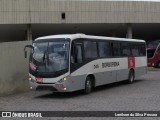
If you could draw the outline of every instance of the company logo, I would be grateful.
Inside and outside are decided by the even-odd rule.
[[[41,112],[0,112],[2,113],[1,116],[2,117],[9,117],[7,118],[12,117],[22,117],[20,118],[29,117],[42,117],[42,116]]]
[[[133,57],[128,57],[128,68],[135,68],[135,58]]]
[[[2,112],[2,117],[11,117],[11,112]]]
[[[36,77],[36,82],[41,83],[43,83],[43,78],[40,78]]]

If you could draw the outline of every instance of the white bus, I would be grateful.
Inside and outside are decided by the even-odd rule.
[[[84,90],[85,93],[90,93],[93,87],[115,82],[126,80],[130,83],[134,82],[134,78],[141,75],[146,74],[147,70],[146,44],[144,40],[131,39],[121,38],[107,37],[93,36],[82,34],[73,34],[69,35],[59,35],[47,36],[38,38],[34,41],[32,45],[26,45],[24,49],[26,58],[27,53],[25,50],[26,47],[32,48],[30,55],[29,66],[29,82],[32,90],[51,90],[57,92],[71,92],[79,90]]]

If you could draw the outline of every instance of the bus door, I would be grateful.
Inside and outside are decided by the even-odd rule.
[[[71,55],[71,59],[72,69],[77,69],[82,66],[83,62],[83,47],[82,42],[74,42],[72,45]],[[76,68],[73,68],[74,67]]]
[[[81,68],[84,63],[83,60],[83,52],[84,54],[83,49],[83,42],[75,41],[72,43],[71,50],[71,63],[70,61],[71,65],[71,68],[70,66],[71,70],[71,73],[80,68],[80,66]]]
[[[71,56],[70,60],[71,58],[70,66],[71,78],[72,76],[71,80],[72,79],[74,83],[73,89],[78,89],[76,90],[81,89],[84,87],[84,81],[85,77],[84,73],[85,75],[84,71],[81,70],[81,68],[84,64],[83,55],[84,51],[83,53],[83,42],[78,42],[76,41],[72,43],[71,50]]]

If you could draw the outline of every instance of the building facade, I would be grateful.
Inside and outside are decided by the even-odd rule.
[[[0,0],[0,42],[9,41],[30,40],[40,36],[55,34],[74,33],[83,33],[87,34],[109,36],[122,37],[126,37],[144,39],[148,40],[157,39],[160,37],[159,33],[160,29],[160,2],[148,1],[102,1],[96,0],[98,1],[92,0]]]

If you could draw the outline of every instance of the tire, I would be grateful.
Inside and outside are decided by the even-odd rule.
[[[158,61],[156,67],[156,68],[160,68],[160,61]]]
[[[127,83],[132,84],[134,80],[135,77],[134,72],[133,70],[130,70],[129,75],[129,79],[128,77]]]
[[[85,82],[85,86],[84,93],[87,94],[91,93],[92,89],[92,81],[90,77],[87,77],[86,81]]]

